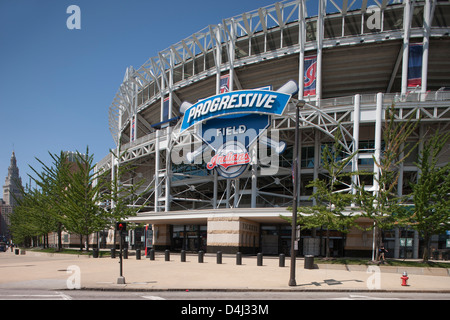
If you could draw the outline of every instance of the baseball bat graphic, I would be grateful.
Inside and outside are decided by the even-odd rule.
[[[196,149],[192,152],[190,152],[186,154],[186,159],[191,163],[193,163],[195,158],[204,152],[208,147],[209,146],[205,143],[203,143],[202,146]]]
[[[187,109],[193,105],[194,104],[192,104],[189,102],[185,101],[181,104],[180,109],[180,113],[183,114],[185,113]]]
[[[277,154],[281,154],[285,149],[286,147],[286,143],[283,141],[277,141],[273,140],[266,136],[262,136],[260,139],[260,142],[274,149],[274,150]]]
[[[298,87],[297,83],[294,80],[290,80],[287,82],[281,87],[277,90],[275,91],[278,92],[293,95],[298,92]]]

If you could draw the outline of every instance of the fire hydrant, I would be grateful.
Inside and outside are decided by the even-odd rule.
[[[402,278],[401,276],[402,282],[402,284],[400,285],[404,286],[408,286],[407,281],[409,278],[410,277],[408,277],[406,272],[404,272]]]

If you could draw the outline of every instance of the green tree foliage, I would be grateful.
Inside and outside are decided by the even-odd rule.
[[[83,238],[87,249],[88,236],[99,231],[113,227],[117,221],[122,221],[131,216],[136,215],[141,206],[132,206],[133,202],[139,197],[137,190],[143,183],[136,181],[130,184],[125,184],[122,179],[134,170],[128,165],[117,166],[111,179],[111,172],[96,172],[93,156],[87,147],[85,155],[77,152],[74,158],[69,159],[67,153],[51,154],[52,164],[48,165],[37,159],[42,166],[42,173],[32,168],[36,176],[31,178],[35,181],[37,188],[22,190],[23,196],[11,217],[11,227],[15,241],[25,243],[30,237],[43,236],[51,232],[59,232],[59,247],[61,247],[61,231],[80,235],[80,249],[83,250]]]
[[[324,145],[321,156],[321,165],[324,169],[325,179],[316,179],[309,184],[308,187],[314,187],[314,192],[311,198],[315,199],[315,204],[311,207],[305,207],[301,210],[306,215],[300,215],[298,222],[302,229],[307,229],[325,227],[327,231],[326,236],[326,257],[330,256],[329,239],[330,230],[337,230],[341,232],[348,232],[355,219],[350,210],[345,213],[346,208],[354,201],[354,197],[351,191],[350,179],[351,175],[357,173],[348,172],[346,168],[357,152],[347,156],[343,151],[341,142],[342,136],[339,126],[334,136],[334,143],[331,145]]]
[[[324,170],[324,179],[316,179],[307,185],[307,187],[314,187],[314,192],[311,197],[316,203],[311,207],[302,207],[297,209],[297,224],[302,229],[312,229],[325,227],[327,231],[326,252],[326,258],[330,255],[329,240],[330,230],[337,230],[343,232],[348,232],[355,219],[350,210],[345,211],[348,206],[354,201],[354,195],[350,192],[351,188],[350,180],[352,175],[357,173],[349,172],[346,168],[357,152],[347,155],[343,151],[341,140],[343,135],[339,126],[335,132],[333,145],[324,145],[321,154],[321,165]],[[292,219],[283,217],[288,222]],[[292,208],[287,209],[292,210]]]
[[[98,179],[98,173],[94,171],[93,155],[89,155],[88,147],[85,154],[77,153],[75,160],[67,174],[68,183],[65,189],[61,190],[61,203],[60,208],[63,212],[63,224],[66,230],[71,233],[80,235],[80,249],[82,249],[82,240],[84,235],[87,249],[88,238],[90,234],[104,229],[107,223],[105,210],[101,206],[100,190],[102,185]]]
[[[383,131],[384,148],[381,150],[379,162],[374,156],[373,158],[378,170],[379,174],[375,175],[376,187],[368,189],[362,184],[357,193],[357,202],[362,216],[369,218],[374,221],[373,227],[376,231],[375,250],[372,257],[375,258],[375,253],[381,245],[381,229],[391,229],[398,221],[398,216],[402,214],[405,210],[404,204],[406,197],[399,197],[397,193],[397,186],[400,172],[398,171],[400,165],[409,155],[414,150],[415,146],[409,147],[407,140],[417,127],[418,121],[413,120],[412,116],[405,122],[396,122],[396,111],[393,105],[386,110],[385,124]],[[410,150],[406,154],[404,150]]]
[[[431,235],[443,233],[450,228],[450,163],[448,162],[444,165],[439,166],[439,156],[444,148],[448,145],[450,134],[449,132],[442,134],[438,132],[425,142],[422,151],[416,164],[419,170],[419,177],[416,183],[411,183],[414,206],[414,211],[412,215],[407,217],[406,223],[411,225],[413,229],[417,230],[424,240],[425,246],[423,254],[423,261],[428,262],[430,241]]]

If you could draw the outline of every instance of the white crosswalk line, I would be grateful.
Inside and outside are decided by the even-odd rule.
[[[157,296],[143,296],[141,297],[147,299],[152,300],[165,300],[167,299]]]

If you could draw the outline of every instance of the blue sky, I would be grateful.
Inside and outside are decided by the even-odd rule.
[[[47,152],[58,153],[62,150],[85,152],[87,145],[96,162],[102,159],[114,145],[108,126],[108,109],[121,82],[127,66],[139,67],[162,50],[211,24],[218,24],[224,19],[274,3],[274,0],[228,0],[224,2],[212,0],[168,1],[140,0],[0,0],[0,185],[3,185],[12,152],[15,151],[23,184],[28,183],[28,174],[32,174],[30,165],[40,170],[36,157],[49,165],[52,161]],[[70,15],[66,11],[71,4],[81,8],[81,30],[69,30],[65,24]]]

